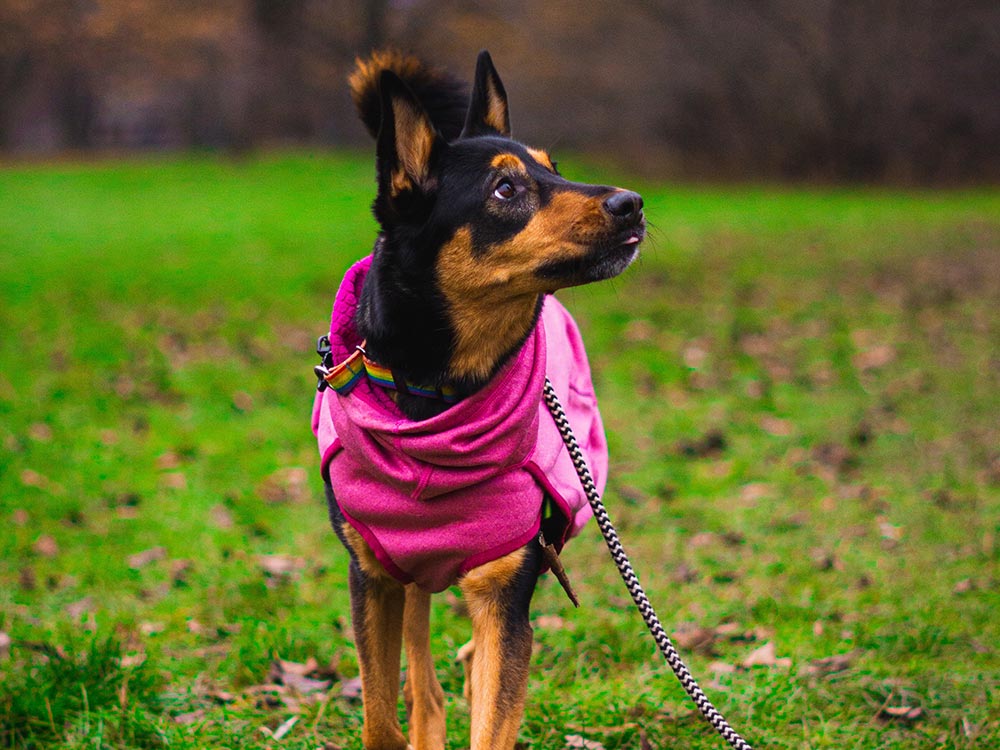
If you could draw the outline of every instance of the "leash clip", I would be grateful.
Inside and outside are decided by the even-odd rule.
[[[328,335],[324,334],[317,338],[316,351],[321,359],[321,364],[314,366],[314,373],[318,379],[317,387],[317,391],[322,392],[330,387],[326,378],[329,374],[332,366],[332,361],[331,344]]]

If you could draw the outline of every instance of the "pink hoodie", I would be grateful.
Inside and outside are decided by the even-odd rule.
[[[559,547],[580,530],[592,514],[571,460],[541,396],[546,373],[560,398],[602,493],[608,465],[607,447],[583,345],[574,320],[554,297],[546,297],[540,319],[520,351],[485,388],[426,421],[410,421],[383,389],[364,378],[345,396],[331,389],[316,394],[312,422],[322,460],[322,475],[331,482],[343,517],[361,534],[388,572],[404,583],[414,582],[435,593],[455,583],[466,571],[518,549],[538,534],[546,493],[565,520],[561,538],[547,540]],[[370,255],[349,268],[334,301],[330,335],[334,363],[345,360],[361,342],[354,325],[355,308],[371,261]]]

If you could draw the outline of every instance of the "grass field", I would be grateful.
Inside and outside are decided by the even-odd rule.
[[[607,504],[651,598],[704,687],[725,715],[759,748],[1000,748],[1000,195],[996,190],[903,192],[872,190],[677,187],[637,184],[621,176],[575,173],[642,189],[653,231],[640,262],[614,282],[560,293],[584,331],[613,451]],[[346,591],[346,557],[328,527],[309,424],[315,337],[323,331],[342,270],[370,248],[372,167],[367,155],[277,155],[236,162],[205,158],[7,167],[0,171],[0,747],[357,748],[360,711]],[[535,597],[536,653],[522,740],[529,748],[721,748],[660,659],[592,524],[563,556],[584,605],[574,612],[553,580],[544,581]],[[467,714],[455,652],[469,635],[458,598],[445,594],[433,612],[438,671],[448,696],[450,748],[467,747]]]

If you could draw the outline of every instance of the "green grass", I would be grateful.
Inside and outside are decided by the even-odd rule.
[[[619,175],[576,173],[642,189],[653,231],[640,262],[614,282],[560,293],[584,331],[613,451],[607,506],[668,631],[693,625],[718,631],[710,650],[684,654],[720,710],[759,748],[983,748],[1000,746],[1000,272],[1000,194],[995,190],[902,192],[883,190],[730,188],[641,185]],[[309,425],[314,337],[323,331],[339,276],[373,240],[371,158],[328,154],[273,156],[234,162],[206,157],[4,168],[0,182],[0,747],[359,747],[360,706],[344,693],[357,669],[351,643],[343,552],[328,528]],[[536,653],[522,740],[527,748],[563,748],[572,734],[611,748],[720,748],[659,658],[592,524],[563,556],[584,604],[575,612],[550,580],[535,597]],[[433,613],[438,670],[448,695],[451,749],[466,747],[468,718],[454,653],[469,634],[454,597],[445,596]],[[275,658],[303,662],[312,656],[336,678],[329,692],[282,702],[261,692]],[[790,663],[731,670],[767,641]],[[262,555],[294,557],[289,575],[264,573]],[[847,668],[824,674],[815,661],[848,654]],[[884,706],[920,709],[915,720],[884,718]],[[161,557],[130,568],[129,556],[158,546]],[[280,741],[266,734],[295,715],[300,719]]]

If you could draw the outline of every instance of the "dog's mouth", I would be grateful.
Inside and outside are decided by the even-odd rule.
[[[645,236],[645,225],[643,223],[618,233],[608,240],[595,245],[592,249],[578,257],[551,261],[543,264],[535,271],[540,278],[556,282],[558,287],[579,285],[612,278],[623,272],[639,255],[639,247]]]

